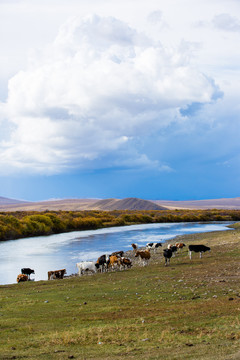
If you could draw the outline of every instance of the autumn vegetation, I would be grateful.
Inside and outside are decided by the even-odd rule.
[[[48,211],[40,212],[32,211],[0,212],[0,241],[35,236],[46,235],[79,230],[90,230],[102,228],[138,224],[176,222],[198,222],[221,221],[240,221],[240,210],[225,210],[213,209],[211,210],[166,210],[130,211],[126,210],[104,211],[91,210],[87,211]]]

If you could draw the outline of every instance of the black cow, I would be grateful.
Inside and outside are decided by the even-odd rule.
[[[101,272],[102,272],[107,269],[110,262],[110,258],[109,255],[105,254],[105,255],[100,256],[95,264],[96,268],[101,270]]]
[[[197,253],[200,253],[200,258],[202,258],[202,253],[208,251],[210,251],[210,247],[208,247],[204,245],[189,245],[189,256],[191,260],[192,256],[191,258],[191,252],[193,251]]]
[[[30,275],[33,274],[35,274],[35,271],[29,268],[22,268],[21,271],[21,273],[27,275],[28,277],[28,279],[30,279]]]
[[[115,252],[114,252],[110,255],[112,256],[123,257],[124,251],[117,251]]]
[[[173,257],[174,255],[175,257],[175,251],[176,253],[178,249],[177,246],[173,245],[172,245],[170,249],[172,250]]]
[[[166,267],[168,262],[170,265],[170,258],[171,258],[173,253],[172,250],[173,249],[164,249],[163,252],[163,254],[165,258],[165,265]]]

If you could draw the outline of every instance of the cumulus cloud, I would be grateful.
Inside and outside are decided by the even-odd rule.
[[[168,24],[167,23],[164,19],[164,17],[162,11],[158,10],[157,10],[150,13],[147,18],[148,22],[158,26],[161,28],[168,28]]]
[[[18,72],[9,82],[8,101],[0,106],[1,118],[8,122],[10,134],[0,134],[0,161],[2,173],[16,170],[52,174],[79,168],[98,168],[112,166],[113,155],[122,166],[131,162],[132,166],[156,165],[156,163],[137,150],[136,138],[149,135],[177,120],[181,121],[180,108],[185,108],[193,103],[202,104],[208,103],[218,96],[218,88],[212,80],[190,65],[187,46],[176,49],[166,49],[149,38],[116,18],[92,15],[82,19],[74,18],[66,22],[60,29],[55,41],[42,50],[31,56],[27,70]]]
[[[217,15],[213,18],[213,22],[212,20],[214,27],[215,27],[222,30],[233,32],[240,32],[240,19],[238,19],[238,18],[226,13],[221,14]]]

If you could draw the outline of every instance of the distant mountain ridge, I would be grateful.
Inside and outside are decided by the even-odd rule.
[[[75,211],[80,210],[101,210],[105,211],[118,210],[163,210],[167,208],[165,208],[157,204],[150,201],[136,198],[116,199],[106,199],[102,200],[96,199],[75,199],[53,200],[37,202],[22,202],[17,200],[2,198],[4,200],[0,204],[0,210],[5,211],[28,211],[63,210],[71,210]]]
[[[217,199],[195,200],[176,201],[160,200],[153,200],[151,201],[159,205],[164,206],[170,209],[215,209],[213,208],[220,209],[240,209],[240,197],[235,197],[237,198],[223,198]]]
[[[0,197],[0,211],[40,211],[51,210],[56,211],[61,210],[70,211],[93,210],[101,210],[105,211],[118,210],[153,210],[176,209],[214,209],[212,208],[221,209],[240,209],[240,197],[206,200],[179,201],[163,200],[145,200],[137,198],[113,199],[71,199],[49,200],[37,202],[32,202],[6,198],[4,197]]]
[[[0,197],[0,205],[16,204],[28,203],[26,202],[28,201],[24,201],[13,199],[8,198],[4,197]]]

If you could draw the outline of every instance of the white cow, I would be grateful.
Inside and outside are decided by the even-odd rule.
[[[155,253],[158,247],[159,247],[163,245],[160,243],[147,243],[146,245],[146,249],[149,250],[153,250],[154,252]]]
[[[97,271],[97,267],[95,266],[95,262],[93,261],[82,261],[84,262],[80,262],[76,264],[76,265],[78,269],[79,276],[82,276],[85,272],[86,271],[90,271],[94,273],[98,272]]]

